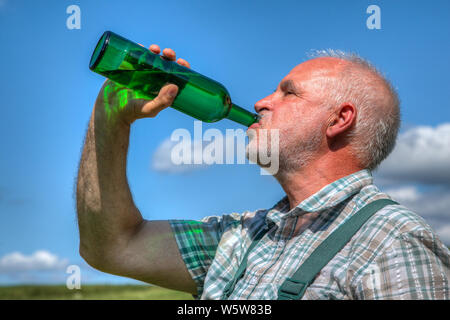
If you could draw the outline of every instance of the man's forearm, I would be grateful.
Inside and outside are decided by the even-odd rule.
[[[126,163],[130,129],[130,125],[118,118],[111,119],[111,115],[106,112],[102,101],[98,98],[90,120],[79,168],[77,186],[77,208],[80,237],[80,253],[89,263],[96,263],[95,259],[103,260],[110,250],[126,244],[127,235],[131,235],[142,222],[142,217],[135,205],[128,184],[126,174]]]

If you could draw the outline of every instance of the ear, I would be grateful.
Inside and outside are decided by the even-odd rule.
[[[349,130],[352,125],[356,122],[356,116],[357,114],[356,109],[353,104],[349,103],[344,103],[331,115],[329,119],[329,123],[328,127],[326,131],[327,138],[334,138],[340,134]]]

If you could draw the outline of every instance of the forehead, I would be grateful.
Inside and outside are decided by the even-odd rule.
[[[317,80],[324,77],[336,77],[348,63],[344,60],[338,58],[328,57],[322,57],[320,58],[316,58],[302,63],[293,68],[289,73],[283,80],[283,82],[290,80],[294,82],[295,84],[305,86],[307,82]]]

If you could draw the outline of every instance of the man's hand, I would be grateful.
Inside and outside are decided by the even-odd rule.
[[[133,123],[136,119],[145,118],[150,118],[155,117],[158,113],[172,104],[178,92],[178,87],[174,84],[168,84],[162,87],[157,97],[151,100],[140,98],[131,90],[110,80],[106,80],[99,93],[97,100],[98,107],[103,107],[108,115],[108,121],[114,121],[119,118],[129,124]],[[162,58],[171,61],[176,61],[176,54],[174,50],[167,48],[163,50]],[[161,51],[159,45],[153,44],[149,47],[150,51],[159,55]],[[190,68],[190,64],[185,59],[178,59],[176,62],[181,65]]]

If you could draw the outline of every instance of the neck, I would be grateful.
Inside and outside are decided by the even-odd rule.
[[[338,162],[335,156],[331,157],[325,155],[325,156],[309,161],[306,165],[287,172],[280,169],[278,173],[274,176],[280,184],[288,197],[291,209],[295,207],[300,203],[327,185],[341,178],[363,169],[357,165],[352,157],[340,156]]]

